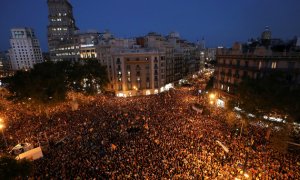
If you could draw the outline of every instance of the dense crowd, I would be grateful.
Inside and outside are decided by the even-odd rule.
[[[103,96],[91,98],[86,103],[80,103],[78,110],[72,110],[70,104],[65,104],[43,115],[23,111],[15,109],[8,112],[15,112],[10,115],[8,127],[4,130],[10,147],[20,142],[27,142],[32,143],[36,146],[43,144],[44,158],[34,161],[34,178],[73,179],[200,179],[233,179],[237,178],[268,179],[300,179],[300,159],[298,154],[283,154],[272,149],[265,139],[266,129],[254,127],[249,127],[248,131],[240,135],[230,129],[220,118],[222,114],[221,110],[214,114],[200,114],[192,110],[191,105],[196,101],[202,100],[194,97],[188,90],[173,90],[157,95],[127,98],[119,98]],[[220,142],[230,150],[227,153],[217,141]]]

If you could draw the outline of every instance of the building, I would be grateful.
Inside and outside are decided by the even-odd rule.
[[[83,32],[77,31],[74,36],[75,46],[78,50],[77,55],[79,52],[79,58],[82,59],[93,59],[97,58],[96,46],[98,45],[100,33],[94,30],[89,30],[91,31]]]
[[[38,39],[37,39],[33,30],[34,29],[28,28],[13,28],[15,29],[11,29],[11,35],[10,42],[11,48],[9,51],[12,70],[27,70],[33,68],[34,64],[43,62],[42,53],[39,43]]]
[[[281,71],[285,73],[287,79],[291,85],[300,85],[300,51],[298,50],[297,39],[291,41],[285,42],[281,40],[272,41],[270,38],[271,32],[268,30],[263,32],[262,39],[260,40],[253,40],[243,44],[235,43],[231,49],[219,48],[217,51],[217,63],[214,76],[215,77],[214,88],[218,90],[224,95],[235,95],[238,85],[243,79],[247,77],[255,79],[260,78],[274,71]]]
[[[3,51],[5,52],[0,52],[0,77],[5,77],[13,74],[11,64],[9,53],[8,51]]]
[[[160,88],[162,87],[161,78],[161,72],[160,61],[164,59],[163,53],[153,50],[145,49],[124,49],[121,51],[113,53],[112,66],[112,77],[113,81],[111,83],[116,85],[112,87],[117,96],[125,96],[145,95],[156,94],[162,91]]]
[[[178,81],[198,71],[199,71],[200,57],[197,57],[197,46],[194,44],[180,38],[178,33],[172,33],[167,36],[163,36],[154,32],[149,33],[145,36],[132,39],[115,38],[111,33],[107,31],[99,35],[99,42],[96,49],[98,62],[107,67],[108,77],[110,81],[109,88],[112,91],[118,96],[125,96],[146,95],[159,93],[169,89],[179,82]]]
[[[75,46],[74,37],[75,32],[79,29],[75,26],[75,21],[73,15],[73,8],[68,0],[48,0],[47,2],[48,6],[49,14],[48,18],[49,24],[47,28],[48,30],[48,42],[50,57],[51,61],[61,61],[63,60],[74,61],[78,60],[79,56],[79,48]]]

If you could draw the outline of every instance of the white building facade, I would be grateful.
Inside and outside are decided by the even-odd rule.
[[[13,70],[27,70],[33,68],[34,64],[35,64],[43,62],[42,52],[40,46],[39,42],[34,33],[33,29],[29,28],[15,28],[11,29],[11,36],[12,34],[10,41],[11,48],[9,51],[10,58],[12,69]]]

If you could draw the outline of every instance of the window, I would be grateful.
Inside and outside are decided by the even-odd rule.
[[[248,67],[249,66],[249,62],[247,61],[245,61],[245,67]]]
[[[136,70],[140,70],[140,66],[138,65],[136,65]]]
[[[129,83],[127,85],[128,90],[132,90],[132,85],[133,84]]]
[[[277,62],[272,62],[271,67],[272,69],[276,69],[277,65]]]
[[[158,81],[155,81],[154,85],[156,89],[157,87],[158,89]]]
[[[258,68],[260,71],[262,64],[262,62],[260,60],[258,64]]]
[[[118,86],[118,90],[122,90],[122,85],[120,83]]]

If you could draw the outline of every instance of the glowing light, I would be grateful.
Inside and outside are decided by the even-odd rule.
[[[234,110],[239,111],[240,111],[243,110],[238,107],[234,107]]]
[[[125,97],[127,96],[123,93],[119,93],[118,92],[117,97]]]
[[[216,97],[215,94],[211,94],[209,95],[210,99],[214,99]]]
[[[249,175],[246,173],[243,175],[247,178],[249,178]]]
[[[84,48],[85,47],[93,47],[95,45],[93,44],[88,44],[84,45],[80,45],[80,47]]]
[[[147,90],[146,93],[146,95],[150,95],[151,94],[150,90]]]
[[[223,100],[219,99],[217,99],[217,107],[220,107],[224,108],[225,106],[225,102]]]

